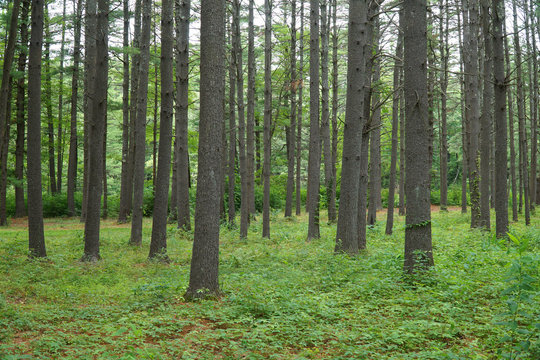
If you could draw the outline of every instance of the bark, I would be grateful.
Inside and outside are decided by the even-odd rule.
[[[525,125],[525,99],[523,85],[521,49],[517,21],[516,0],[512,1],[514,24],[514,43],[516,67],[516,83],[518,118],[520,153],[520,172],[521,174],[524,204],[525,224],[529,226],[530,222],[529,187],[528,168],[527,139]]]
[[[537,192],[537,186],[536,182],[537,176],[538,133],[538,99],[539,95],[538,72],[538,54],[535,33],[535,19],[533,15],[535,13],[532,0],[529,0],[529,12],[525,10],[526,18],[530,24],[530,32],[531,36],[530,43],[533,45],[528,47],[530,54],[529,68],[530,86],[529,90],[530,94],[530,107],[531,111],[530,116],[531,140],[531,156],[529,185],[530,193],[530,204],[531,210],[534,210],[535,205],[540,201],[536,196]],[[529,46],[529,36],[527,36],[527,40]],[[526,26],[528,25],[526,21]]]
[[[45,20],[44,24],[45,26],[45,60],[44,58],[45,66],[45,87],[44,91],[47,122],[48,148],[49,185],[49,189],[53,195],[57,193],[56,183],[55,160],[54,137],[53,115],[52,100],[52,88],[50,50],[50,44],[52,40],[50,32],[50,21],[48,13],[47,5],[46,4],[45,13]]]
[[[400,86],[399,79],[400,81],[400,70],[402,66],[401,60],[403,56],[402,39],[403,34],[399,31],[396,47],[396,58],[394,64],[394,71],[393,78],[394,88],[392,108],[392,136],[390,171],[389,188],[386,229],[385,234],[392,235],[394,211],[394,197],[396,182],[396,167],[397,159],[398,137],[399,112]]]
[[[61,193],[62,186],[63,164],[64,147],[63,112],[63,88],[64,84],[63,80],[64,74],[65,41],[66,21],[62,20],[61,39],[60,60],[59,71],[59,84],[58,107],[57,141],[57,182],[56,186],[58,193]],[[63,0],[63,19],[66,19],[66,0]]]
[[[201,101],[199,130],[198,177],[195,217],[195,228],[189,285],[186,294],[186,298],[198,298],[219,295],[218,269],[219,261],[219,186],[221,174],[221,157],[224,150],[221,143],[222,133],[223,109],[222,105],[224,94],[223,80],[224,74],[224,4],[217,0],[201,0],[201,20],[200,97]]]
[[[430,201],[429,134],[427,92],[427,60],[426,13],[427,7],[425,1],[407,1],[403,5],[404,57],[404,84],[406,115],[405,128],[406,136],[406,171],[405,188],[407,200],[407,209],[405,235],[404,271],[412,273],[433,265],[431,234]]]
[[[331,163],[332,175],[328,207],[329,211],[329,222],[336,222],[337,220],[336,202],[337,184],[337,161],[338,139],[338,118],[337,120],[339,87],[338,86],[338,39],[337,16],[337,0],[331,0],[332,6],[331,15],[333,32],[332,33],[332,104],[332,118]]]
[[[367,228],[367,220],[366,211],[368,204],[367,198],[369,174],[368,173],[369,158],[368,156],[369,152],[370,132],[370,123],[367,122],[362,130],[362,137],[359,176],[358,191],[358,212],[357,221],[358,225],[357,234],[358,248],[363,251],[367,246],[367,236],[366,232]],[[364,110],[364,114],[366,114],[367,110]],[[367,108],[365,104],[363,108]]]
[[[166,256],[167,243],[167,223],[168,201],[171,160],[172,128],[173,108],[173,30],[174,26],[173,21],[173,0],[164,0],[162,3],[161,26],[161,59],[160,66],[161,86],[160,99],[161,97],[160,128],[159,155],[157,173],[154,191],[155,195],[154,201],[152,231],[149,258],[163,257]]]
[[[264,121],[263,144],[264,148],[263,171],[263,227],[262,236],[270,239],[270,170],[271,140],[272,104],[271,62],[272,58],[271,46],[272,26],[271,13],[272,15],[272,6],[269,0],[265,0],[264,4],[265,14],[265,24],[264,73],[265,84],[264,91]]]
[[[32,0],[31,13],[31,30],[29,50],[28,77],[28,118],[27,141],[29,145],[27,149],[27,186],[28,208],[33,210],[29,212],[28,221],[29,251],[30,257],[46,257],[46,252],[44,235],[42,197],[41,168],[41,66],[43,35],[43,26],[44,4],[43,0]]]
[[[399,132],[400,130],[399,141],[399,175],[399,215],[404,216],[406,212],[405,203],[405,106],[403,86],[403,71],[403,65],[400,70],[400,84],[402,84],[399,93],[400,99]],[[400,19],[401,22],[401,16]]]
[[[285,217],[289,217],[292,216],[292,200],[294,189],[294,167],[296,158],[295,153],[296,141],[296,118],[297,114],[296,109],[296,90],[298,85],[296,76],[296,0],[292,0],[291,7],[291,32],[290,49],[291,53],[290,62],[290,124],[288,128],[287,141],[287,156],[288,166],[286,192]]]
[[[481,122],[480,147],[480,219],[479,226],[486,230],[490,230],[490,208],[489,204],[490,196],[490,157],[492,117],[493,87],[493,79],[492,81],[493,70],[492,49],[490,27],[490,0],[481,0],[482,22],[482,31],[484,43],[484,61],[483,84],[483,98]]]
[[[338,214],[335,251],[353,254],[358,253],[359,245],[358,233],[359,229],[358,219],[359,209],[359,189],[361,158],[361,150],[366,147],[362,142],[363,138],[362,133],[366,120],[364,113],[364,91],[365,75],[364,71],[366,60],[365,47],[367,27],[367,0],[356,0],[350,2],[349,12],[348,53],[347,76],[347,88],[342,160],[341,187],[340,191],[342,195],[340,199]]]
[[[299,84],[298,93],[297,116],[296,146],[295,152],[296,158],[296,177],[295,182],[296,202],[295,207],[297,216],[301,214],[301,165],[302,139],[303,105],[303,89],[304,67],[304,1],[301,1],[300,20],[300,30],[299,53]]]
[[[9,91],[9,86],[11,82],[11,73],[15,52],[18,18],[21,0],[14,0],[11,14],[8,37],[7,38],[7,44],[3,54],[3,59],[2,80],[0,90],[0,159],[4,159],[4,153],[6,145],[6,138],[8,138],[7,125],[8,116],[7,109],[10,96]]]
[[[332,188],[332,170],[331,151],[330,128],[329,89],[329,67],[328,52],[329,34],[327,18],[327,0],[322,0],[320,5],[321,15],[321,27],[320,39],[321,45],[320,59],[321,65],[321,102],[322,110],[321,115],[320,132],[323,148],[324,172],[325,176],[326,202],[328,209],[328,221],[335,221],[335,209],[333,213],[329,206]]]
[[[152,144],[152,185],[155,191],[156,176],[157,166],[157,144],[158,122],[158,101],[158,64],[154,61],[154,67],[153,71],[154,75],[154,90],[153,109]],[[152,22],[152,28],[154,49],[153,50],[153,56],[158,57],[157,46],[156,20],[155,17],[156,5],[154,2],[153,8],[154,14],[154,18]]]
[[[507,181],[507,137],[506,114],[506,88],[503,51],[504,51],[502,24],[505,20],[504,4],[504,0],[492,0],[493,38],[492,37],[493,51],[494,95],[495,149],[495,201],[496,223],[496,233],[497,237],[506,237],[508,230],[508,204]]]
[[[6,124],[6,129],[5,136],[3,144],[2,158],[0,158],[0,226],[7,226],[7,208],[6,204],[7,196],[7,167],[9,147],[9,139],[11,124],[11,112],[12,104],[11,100],[13,83],[10,78],[10,83],[8,87],[7,109],[6,113],[8,117]]]
[[[103,194],[101,214],[102,218],[105,219],[108,217],[108,182],[107,180],[108,176],[106,164],[107,144],[107,112],[105,111],[104,125],[102,145],[103,150],[102,161],[102,172],[103,190]]]
[[[228,206],[229,226],[233,227],[235,223],[236,212],[235,203],[235,189],[236,149],[236,106],[235,102],[236,80],[236,71],[235,64],[236,58],[234,55],[233,46],[232,26],[231,24],[230,35],[231,54],[229,64],[229,153],[228,176]]]
[[[94,92],[92,117],[89,124],[90,132],[89,140],[88,181],[88,189],[87,212],[85,220],[85,239],[84,254],[81,261],[96,261],[100,259],[100,220],[103,166],[103,142],[107,111],[108,54],[108,28],[109,0],[98,0],[97,19],[93,38],[96,49],[95,64],[90,66],[95,66],[94,78],[92,79],[95,83],[93,88]]]
[[[140,59],[137,92],[137,107],[135,123],[135,132],[134,137],[135,141],[134,158],[133,181],[132,219],[130,244],[138,246],[142,244],[143,199],[145,172],[146,125],[148,82],[149,61],[150,53],[151,8],[152,2],[149,0],[143,0],[142,7],[142,21],[140,51]]]
[[[24,158],[25,136],[25,76],[24,76],[27,59],[27,52],[22,49],[19,54],[17,70],[22,75],[17,81],[17,96],[16,100],[17,122],[16,152],[15,155],[15,175],[17,182],[15,185],[15,217],[24,217],[26,213],[23,182],[24,180]],[[21,45],[26,48],[28,45],[28,20],[30,4],[30,0],[23,0],[22,7],[20,27]]]
[[[446,2],[446,11],[444,1],[440,0],[439,11],[440,17],[441,15],[439,30],[440,34],[440,51],[441,65],[440,80],[441,98],[440,137],[440,211],[447,211],[448,167],[447,114],[447,97],[448,75],[449,42],[448,44],[449,29],[448,0]],[[445,26],[443,27],[443,14],[447,13],[444,19]]]
[[[141,4],[142,0],[136,0],[134,16],[135,17],[134,28],[133,43],[132,47],[137,51],[132,55],[131,74],[129,121],[129,138],[128,153],[126,161],[125,170],[122,174],[121,181],[120,205],[118,223],[125,223],[132,209],[133,191],[134,151],[135,153],[135,135],[137,104],[137,95],[139,78],[140,56],[141,18]]]
[[[460,98],[461,116],[461,136],[463,153],[462,156],[462,165],[461,188],[461,213],[467,213],[467,185],[468,169],[467,165],[468,161],[468,137],[467,132],[468,126],[468,122],[466,114],[465,101],[466,92],[465,89],[466,86],[465,81],[464,66],[465,58],[463,48],[462,33],[465,38],[465,33],[464,29],[461,25],[461,19],[460,15],[463,10],[464,18],[465,19],[466,12],[462,9],[458,9],[457,13],[458,23],[458,36],[460,55],[460,93],[463,94]]]
[[[319,199],[320,177],[320,162],[321,158],[320,139],[319,108],[319,4],[317,0],[310,0],[310,129],[308,175],[308,197],[309,219],[307,240],[316,239],[320,237],[319,222]]]
[[[247,186],[249,210],[249,214],[255,214],[255,202],[254,185],[255,181],[254,172],[254,137],[255,115],[255,68],[254,35],[254,0],[249,0],[248,29],[248,73],[247,106],[246,140],[246,149],[247,159],[246,163],[247,179]]]
[[[240,5],[239,0],[234,0],[233,4],[234,12],[233,16],[234,32],[234,54],[236,58],[235,64],[236,66],[237,96],[238,118],[238,144],[241,185],[241,204],[240,237],[243,238],[247,237],[249,221],[249,197],[248,193],[246,164],[245,119],[244,96],[244,85],[242,51],[240,32]]]
[[[176,101],[177,105],[176,118],[176,145],[177,149],[176,176],[176,197],[177,219],[177,226],[186,230],[191,230],[191,221],[189,191],[189,159],[188,138],[189,76],[189,21],[191,4],[189,0],[181,0],[177,2],[176,17],[177,26],[176,31],[176,43],[177,69],[176,73],[177,79],[177,86]]]

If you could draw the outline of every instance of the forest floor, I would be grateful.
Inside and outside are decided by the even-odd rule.
[[[357,257],[333,254],[336,224],[321,223],[321,239],[306,244],[307,216],[284,219],[281,212],[271,215],[271,240],[261,238],[261,216],[251,226],[248,238],[241,240],[237,229],[221,228],[220,279],[223,296],[219,299],[186,303],[182,296],[187,288],[193,234],[169,226],[168,254],[173,262],[167,264],[147,261],[152,219],[144,219],[143,247],[128,247],[130,225],[118,225],[112,220],[104,220],[101,235],[101,261],[94,264],[80,263],[83,250],[83,225],[76,219],[46,219],[45,230],[48,255],[47,260],[27,260],[28,235],[25,221],[11,219],[9,227],[0,228],[0,359],[425,359],[540,359],[540,303],[539,265],[540,261],[540,214],[533,215],[530,227],[525,227],[522,221],[511,224],[512,241],[497,241],[491,232],[469,229],[469,215],[453,209],[445,213],[433,211],[432,229],[435,265],[431,271],[415,278],[403,277],[404,218],[396,215],[394,235],[385,236],[385,217],[379,212],[379,222],[368,230],[368,249]]]

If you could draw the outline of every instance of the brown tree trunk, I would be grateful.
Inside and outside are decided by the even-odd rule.
[[[45,57],[44,61],[45,65],[45,87],[44,91],[47,122],[48,148],[49,185],[49,189],[53,195],[57,193],[56,183],[55,160],[53,115],[52,94],[52,84],[50,52],[50,44],[52,40],[50,32],[50,21],[48,13],[47,5],[46,4],[45,13],[45,18],[44,22],[45,28]]]
[[[535,34],[535,24],[533,3],[531,0],[528,2],[529,6],[529,11],[524,11],[526,16],[526,20],[525,24],[526,28],[531,30],[527,32],[527,43],[528,51],[530,54],[529,67],[530,117],[531,139],[531,156],[529,186],[529,198],[531,210],[534,210],[536,204],[539,199],[536,198],[537,159],[538,145],[538,98],[539,94],[537,48]],[[527,1],[523,5],[526,8]],[[529,38],[529,32],[530,34],[530,41]]]
[[[295,181],[296,201],[295,207],[297,216],[301,214],[301,167],[302,137],[303,107],[304,63],[304,1],[301,1],[300,20],[300,24],[299,63],[299,84],[298,93],[297,116],[296,146],[295,152],[296,158],[296,177]]]
[[[321,49],[320,55],[321,69],[321,107],[322,105],[320,128],[320,134],[322,142],[325,180],[326,202],[328,209],[328,221],[335,221],[335,214],[329,207],[332,188],[332,170],[331,151],[330,132],[329,87],[329,73],[328,46],[329,34],[327,18],[327,0],[322,0],[320,4],[321,16],[321,31],[320,35]],[[334,217],[331,219],[331,212]]]
[[[64,147],[63,112],[63,87],[64,67],[65,45],[65,35],[66,21],[62,21],[60,58],[59,73],[59,84],[58,107],[57,141],[57,184],[56,186],[58,193],[61,193],[62,185],[63,165]],[[63,0],[62,13],[63,20],[66,18],[66,0]]]
[[[328,212],[329,222],[335,222],[337,219],[336,203],[337,183],[337,172],[338,128],[338,121],[337,117],[338,107],[338,94],[339,90],[338,81],[338,39],[337,16],[337,0],[331,0],[332,6],[332,10],[329,16],[332,20],[332,48],[333,46],[332,55],[332,144],[331,148],[332,152],[331,159],[332,176],[330,189],[330,193],[328,205],[329,213]]]
[[[265,58],[264,63],[265,74],[264,103],[264,124],[263,141],[264,147],[263,180],[263,227],[262,236],[270,239],[270,171],[271,143],[271,137],[272,107],[271,68],[272,54],[271,49],[272,21],[271,17],[272,11],[270,0],[265,0],[264,4],[265,14],[265,43],[264,54]]]
[[[439,29],[440,35],[440,48],[441,68],[440,77],[441,99],[440,138],[440,211],[447,211],[448,175],[448,162],[447,119],[447,96],[448,72],[449,42],[448,44],[449,29],[448,0],[446,2],[446,10],[443,0],[440,0],[439,7],[439,12],[441,17]],[[443,14],[447,13],[444,19],[445,26],[443,27]]]
[[[248,29],[248,73],[247,106],[246,142],[246,147],[247,159],[246,163],[247,179],[247,185],[249,212],[251,214],[255,214],[255,199],[254,186],[255,182],[254,167],[254,138],[255,116],[255,68],[254,35],[254,0],[249,0]]]

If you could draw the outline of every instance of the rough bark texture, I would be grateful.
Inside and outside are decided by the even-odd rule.
[[[64,86],[63,82],[64,72],[65,43],[66,21],[62,21],[61,34],[60,62],[59,67],[59,82],[58,89],[59,87],[58,102],[58,113],[57,136],[57,182],[56,186],[58,193],[62,192],[63,163],[64,147],[63,112],[63,90]],[[66,0],[63,0],[62,13],[62,18],[66,19]]]
[[[439,26],[440,38],[440,55],[441,61],[440,82],[441,96],[440,100],[441,104],[440,131],[440,211],[447,211],[448,175],[448,162],[447,119],[447,96],[448,74],[449,42],[448,41],[449,31],[448,27],[449,23],[448,6],[448,0],[446,2],[446,10],[443,8],[445,7],[444,0],[440,0],[439,7],[439,12],[441,17]],[[443,20],[443,14],[447,13]],[[443,29],[443,23],[445,24]]]
[[[107,111],[108,54],[108,28],[109,0],[98,0],[98,7],[97,18],[94,41],[96,42],[96,54],[95,61],[94,93],[92,117],[89,124],[90,131],[89,144],[89,163],[87,212],[85,220],[85,239],[84,254],[81,260],[86,261],[96,261],[100,259],[99,246],[101,199],[102,190],[103,152],[103,140]]]
[[[76,215],[75,200],[74,196],[76,189],[78,155],[77,116],[79,74],[79,66],[81,54],[80,41],[81,33],[82,11],[82,0],[77,0],[76,10],[75,8],[74,11],[76,13],[74,21],[75,21],[73,59],[73,66],[71,84],[72,94],[71,92],[70,127],[70,136],[67,181],[67,199],[68,213],[71,217]]]
[[[366,211],[368,204],[367,198],[369,174],[368,175],[369,160],[368,153],[369,155],[370,127],[370,123],[367,122],[362,130],[362,137],[359,176],[358,191],[358,207],[357,222],[358,226],[357,233],[358,248],[361,250],[366,249],[367,245],[367,220]],[[366,114],[367,110],[364,110],[364,114]],[[366,105],[364,105],[365,109]]]
[[[50,32],[50,22],[47,9],[48,5],[46,5],[45,12],[45,21],[44,19],[45,31],[44,58],[45,86],[44,84],[45,109],[47,122],[47,135],[48,140],[47,144],[48,148],[49,187],[50,193],[57,194],[56,181],[55,156],[54,141],[53,111],[52,102],[52,84],[50,52],[50,45],[52,40]]]
[[[15,186],[15,217],[24,217],[26,213],[23,182],[24,174],[24,157],[25,135],[25,78],[24,74],[25,70],[27,58],[27,51],[20,51],[18,61],[17,71],[22,75],[17,81],[17,96],[16,100],[17,122],[17,131],[15,157],[15,176],[18,182]],[[22,4],[21,19],[20,26],[21,46],[28,47],[28,20],[30,4],[30,0],[24,0]]]
[[[482,27],[482,31],[484,43],[484,60],[483,83],[483,97],[481,121],[480,148],[480,220],[479,226],[486,230],[490,230],[490,208],[489,204],[490,198],[490,158],[491,138],[492,118],[493,114],[492,110],[493,92],[493,82],[492,78],[493,72],[492,49],[490,27],[490,0],[481,0]]]
[[[264,146],[263,173],[263,225],[262,236],[270,239],[270,167],[271,145],[271,133],[272,111],[271,66],[272,53],[271,50],[271,40],[272,26],[271,13],[272,9],[270,0],[265,0],[264,4],[265,14],[265,45],[264,52],[265,56],[264,65],[265,78],[264,97],[264,111],[263,140]]]
[[[467,134],[466,130],[468,129],[464,95],[460,97],[461,117],[461,136],[463,153],[462,156],[461,197],[461,211],[463,214],[467,212],[467,185],[468,169],[467,165],[468,159],[468,147]],[[458,9],[457,13],[458,25],[458,37],[460,56],[460,92],[465,95],[465,77],[463,68],[465,59],[464,54],[463,47],[462,34],[465,35],[461,23],[461,15],[462,9]]]
[[[158,165],[154,192],[155,192],[151,241],[149,258],[163,257],[166,255],[167,243],[167,219],[169,186],[171,162],[172,126],[173,110],[173,6],[173,0],[163,0],[162,4],[161,25],[161,60],[160,65],[161,87],[160,95],[161,99],[159,151]]]
[[[303,103],[304,57],[304,1],[301,1],[300,20],[299,64],[299,86],[298,90],[297,119],[296,144],[296,177],[295,181],[296,199],[295,210],[296,208],[296,215],[301,215],[301,165],[302,141]]]
[[[406,173],[405,187],[407,202],[407,209],[405,235],[405,253],[404,270],[409,273],[431,266],[433,262],[431,235],[430,200],[430,162],[428,158],[429,152],[429,136],[426,64],[427,60],[426,15],[427,6],[425,1],[406,0],[403,4],[404,58],[404,83],[406,114],[405,128],[406,134]]]
[[[288,127],[287,142],[287,157],[288,165],[286,190],[285,217],[289,217],[292,216],[292,207],[294,187],[294,167],[296,158],[295,154],[296,136],[296,91],[297,87],[296,74],[296,0],[292,0],[291,7],[291,34],[290,47],[291,51],[290,64],[290,86],[290,126]]]
[[[530,54],[529,67],[529,79],[530,86],[529,90],[530,94],[530,117],[531,139],[531,156],[529,185],[530,193],[530,204],[531,210],[534,210],[535,206],[540,199],[537,199],[536,195],[537,191],[536,181],[537,175],[538,131],[538,99],[539,95],[538,72],[538,56],[536,40],[535,21],[535,11],[533,5],[533,0],[528,0],[529,11],[525,10],[526,18],[526,28],[530,29],[530,41],[528,35],[527,38],[528,50]],[[526,1],[524,5],[526,8]]]
[[[254,186],[255,182],[254,167],[254,138],[255,116],[255,77],[254,24],[254,0],[249,0],[248,29],[248,68],[247,101],[247,112],[246,135],[246,153],[247,157],[246,162],[248,201],[250,214],[255,214],[255,199]]]
[[[229,227],[234,227],[236,214],[235,199],[236,175],[235,177],[236,161],[236,105],[235,101],[236,93],[235,95],[236,83],[236,69],[235,65],[236,59],[234,55],[233,46],[232,25],[231,23],[230,32],[230,40],[231,52],[229,64],[229,153],[228,176],[228,207]]]
[[[319,4],[317,0],[310,0],[310,129],[308,175],[308,199],[309,219],[307,240],[315,239],[320,237],[319,222],[319,199],[320,177],[320,161],[321,157],[320,140],[319,107]]]
[[[186,295],[189,298],[198,298],[219,295],[218,269],[219,261],[219,186],[221,175],[221,158],[223,151],[221,141],[222,135],[223,107],[222,103],[224,94],[223,80],[224,74],[224,4],[217,0],[201,0],[201,22],[200,95],[201,103],[200,109],[198,167],[198,178],[196,202],[194,239],[189,284]]]
[[[43,34],[43,24],[44,4],[43,0],[32,0],[31,13],[31,31],[29,51],[28,76],[28,118],[27,141],[29,145],[27,149],[27,183],[28,207],[33,210],[29,212],[28,223],[29,250],[30,257],[46,257],[43,220],[42,194],[41,171],[41,65]]]
[[[151,0],[143,0],[142,7],[142,22],[140,52],[140,61],[137,94],[137,108],[135,128],[135,147],[134,156],[132,218],[130,244],[140,246],[142,242],[143,199],[145,172],[146,125],[148,82],[149,60],[150,55],[149,51],[151,23]]]
[[[394,210],[394,198],[396,182],[396,167],[397,159],[398,137],[399,112],[400,84],[399,82],[400,78],[400,70],[402,66],[401,60],[403,55],[402,38],[402,33],[399,31],[396,47],[396,58],[394,64],[393,85],[394,91],[393,95],[392,114],[392,120],[391,157],[390,170],[389,189],[387,213],[387,219],[385,233],[389,235],[392,234]]]
[[[177,149],[176,170],[176,196],[177,222],[178,228],[191,229],[190,203],[189,194],[189,160],[188,137],[188,113],[189,101],[188,97],[189,85],[189,36],[190,0],[181,0],[176,2],[177,6],[176,13],[176,20],[177,24],[176,31],[176,48],[177,64],[176,68],[177,86],[176,101],[177,105],[176,118],[176,145]]]
[[[492,41],[493,47],[494,98],[495,146],[495,201],[496,223],[496,233],[497,237],[505,237],[508,231],[508,204],[507,181],[507,142],[506,109],[506,87],[504,65],[504,50],[502,24],[505,18],[504,5],[504,0],[492,0],[493,37]]]
[[[336,200],[337,192],[337,175],[338,137],[338,120],[337,116],[338,110],[338,98],[339,94],[338,77],[338,38],[337,15],[337,0],[331,0],[332,6],[332,10],[330,15],[332,19],[332,102],[332,144],[331,148],[332,152],[331,159],[332,176],[330,188],[330,195],[328,198],[328,212],[329,222],[335,222],[337,219]]]
[[[349,7],[348,58],[347,73],[347,88],[342,160],[341,187],[340,191],[341,195],[338,215],[335,251],[356,254],[359,248],[358,237],[358,223],[359,189],[362,141],[362,132],[366,120],[364,116],[365,47],[367,20],[366,14],[367,10],[367,0],[352,0]]]

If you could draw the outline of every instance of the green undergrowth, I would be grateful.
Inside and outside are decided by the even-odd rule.
[[[284,219],[281,213],[272,214],[271,239],[261,239],[261,216],[251,226],[248,239],[239,239],[238,230],[222,226],[220,256],[220,282],[224,295],[218,300],[187,302],[182,297],[187,287],[193,234],[169,227],[168,250],[171,264],[147,261],[151,220],[145,219],[143,247],[128,247],[130,226],[104,222],[101,236],[102,261],[92,265],[79,262],[83,249],[83,229],[78,220],[54,219],[46,222],[47,259],[30,261],[27,257],[27,229],[19,222],[0,230],[0,359],[388,359],[540,359],[539,330],[540,303],[539,292],[540,215],[535,215],[530,226],[512,224],[511,231],[517,241],[498,241],[489,233],[470,229],[468,216],[454,211],[434,214],[432,224],[435,268],[421,277],[410,279],[402,277],[404,218],[396,216],[395,234],[387,237],[383,219],[368,229],[368,249],[355,258],[333,254],[335,225],[321,224],[321,239],[306,243],[307,217]]]

